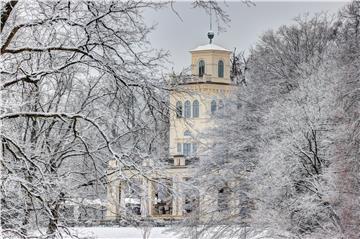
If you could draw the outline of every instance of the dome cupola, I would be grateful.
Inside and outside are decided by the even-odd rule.
[[[193,82],[194,81],[204,82],[210,82],[223,83],[230,84],[230,57],[231,51],[221,46],[217,45],[213,43],[213,39],[215,35],[213,31],[210,30],[207,34],[210,41],[208,44],[198,46],[190,51],[192,58],[192,74],[194,78]]]

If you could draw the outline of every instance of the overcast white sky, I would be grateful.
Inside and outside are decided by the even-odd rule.
[[[246,50],[255,44],[261,34],[267,30],[276,28],[282,25],[291,23],[295,17],[306,13],[313,14],[320,12],[327,12],[333,15],[347,3],[343,1],[320,2],[308,1],[297,2],[293,1],[272,2],[268,1],[256,2],[256,6],[249,7],[239,1],[226,1],[226,5],[222,4],[232,20],[231,21],[225,32],[218,33],[215,23],[213,24],[215,33],[214,43],[232,50],[236,47],[239,50]],[[156,11],[146,12],[144,17],[149,24],[157,24],[156,30],[150,34],[150,41],[155,48],[161,48],[170,51],[172,64],[168,66],[170,72],[172,66],[177,72],[190,65],[190,55],[189,50],[195,48],[196,46],[209,43],[206,35],[209,29],[209,16],[201,9],[193,9],[190,2],[181,1],[174,4],[175,9],[182,16],[183,22],[178,18],[174,12],[167,8]]]

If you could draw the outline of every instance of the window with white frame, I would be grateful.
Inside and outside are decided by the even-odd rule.
[[[185,143],[177,143],[177,153],[185,156],[196,155],[197,153],[198,147],[197,143],[191,143],[187,142]]]
[[[191,143],[184,143],[183,146],[183,155],[186,156],[190,156],[191,154]]]
[[[212,100],[211,103],[211,113],[214,114],[215,113],[217,109],[217,105],[216,100]]]
[[[196,99],[193,103],[193,118],[195,118],[199,117],[199,101],[197,100]]]
[[[224,76],[224,62],[221,60],[219,60],[218,63],[218,76],[219,78],[223,78]]]
[[[190,118],[191,116],[191,104],[189,100],[187,100],[186,102],[185,100],[184,107],[184,117],[186,118]]]
[[[198,69],[199,77],[203,77],[203,76],[205,73],[205,64],[204,60],[200,60],[199,62]]]
[[[219,102],[218,108],[219,110],[223,108],[224,108],[224,104],[223,100],[220,99]]]
[[[179,100],[176,104],[176,116],[177,118],[181,118],[182,116],[182,102],[180,101]]]

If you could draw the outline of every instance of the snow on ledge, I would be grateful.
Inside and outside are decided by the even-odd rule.
[[[223,47],[219,46],[215,44],[205,44],[207,45],[203,45],[199,46],[196,48],[192,50],[190,50],[190,52],[203,51],[207,51],[207,50],[211,51],[213,50],[218,51],[222,51],[231,52],[231,51]]]

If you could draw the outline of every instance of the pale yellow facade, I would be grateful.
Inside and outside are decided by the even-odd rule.
[[[215,109],[221,108],[222,100],[232,92],[235,86],[230,79],[230,51],[213,44],[207,44],[190,51],[191,55],[191,70],[192,76],[190,80],[178,82],[171,86],[175,88],[170,95],[169,103],[173,109],[170,114],[169,145],[169,156],[173,160],[168,167],[151,176],[151,179],[147,179],[136,176],[133,178],[139,178],[143,189],[143,196],[136,203],[140,205],[140,210],[136,209],[139,214],[143,217],[164,218],[182,218],[189,210],[185,209],[185,204],[188,203],[181,193],[180,186],[186,179],[191,177],[193,172],[192,163],[198,160],[206,160],[205,151],[211,139],[205,136],[207,131],[214,126],[213,114]],[[125,196],[123,184],[119,178],[116,171],[107,179],[112,183],[109,184],[107,197],[108,201],[106,218],[111,220],[120,217],[126,212],[125,208],[131,204],[129,199]],[[158,190],[158,184],[154,183],[157,179],[166,179],[170,186],[173,195],[164,195],[171,199],[164,200],[160,199],[161,190]],[[133,171],[123,169],[121,173],[130,177],[135,174]],[[117,166],[114,161],[109,164],[109,170],[118,170]],[[205,198],[201,198],[198,203],[201,211]],[[197,106],[195,101],[199,102]]]

